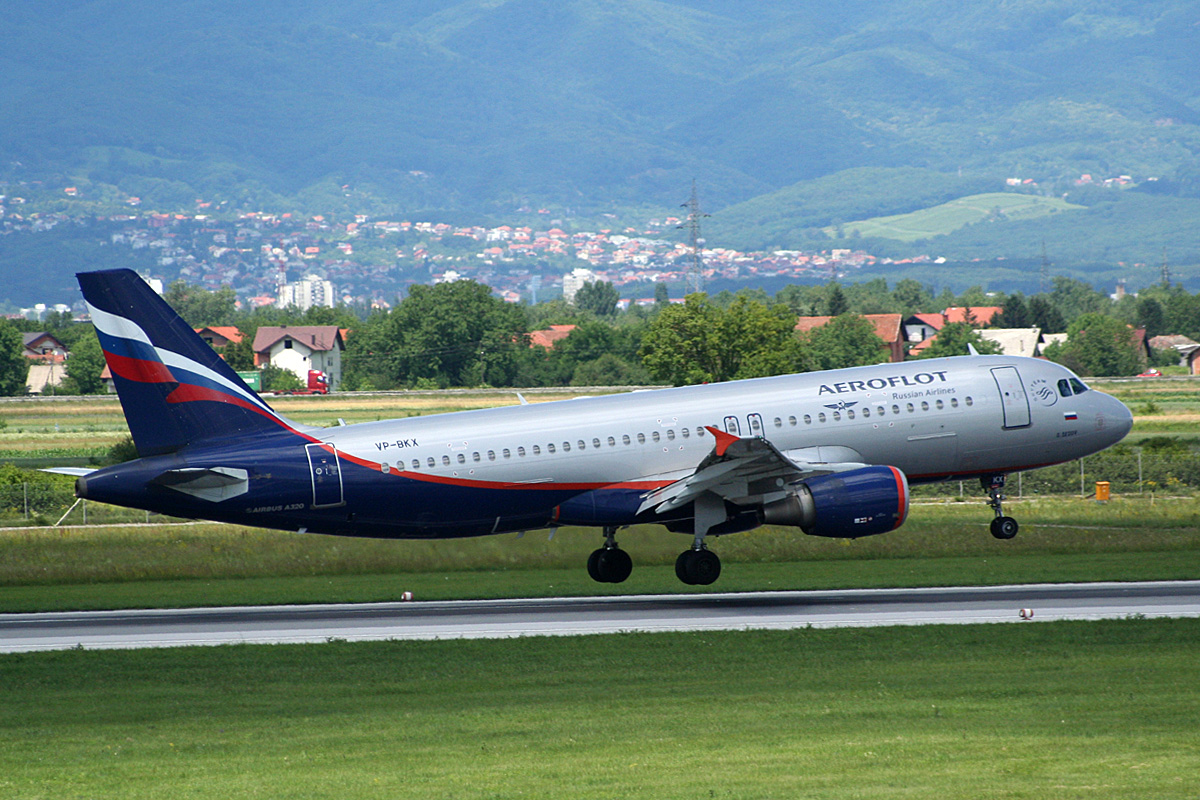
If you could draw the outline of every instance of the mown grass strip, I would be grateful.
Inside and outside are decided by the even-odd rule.
[[[898,798],[1193,797],[1200,768],[1200,685],[1193,679],[1200,654],[1200,620],[1125,621],[819,631],[633,635],[488,641],[378,643],[0,655],[0,795],[16,798],[122,797],[459,798]]]

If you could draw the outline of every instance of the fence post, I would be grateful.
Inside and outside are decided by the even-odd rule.
[[[1086,497],[1085,490],[1084,461],[1083,457],[1079,459],[1080,469],[1080,490],[1081,498]]]
[[[1140,448],[1137,454],[1138,472],[1138,492],[1139,494],[1143,493],[1143,478],[1142,455]]]
[[[27,482],[23,482],[23,501],[24,517],[27,522],[30,517],[29,511],[28,484]]]
[[[1023,472],[1018,472],[1018,499],[1023,499]]]

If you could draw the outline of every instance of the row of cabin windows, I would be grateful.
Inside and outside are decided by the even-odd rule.
[[[916,412],[918,405],[921,411],[942,410],[947,407],[959,408],[958,397],[951,397],[948,403],[942,399],[936,399],[932,405],[926,400],[919,403],[892,404],[889,412],[893,415]],[[870,418],[874,414],[881,417],[887,416],[890,407],[879,403],[873,410],[870,406],[863,406],[858,412],[864,418]],[[652,431],[649,438],[654,443],[677,440],[675,428],[667,428],[664,434],[657,430]],[[495,462],[498,456],[495,450],[488,450],[484,453],[477,451],[471,452],[471,461],[478,464],[484,461]],[[815,418],[817,424],[843,419],[840,411],[832,411],[830,415],[820,411]],[[514,454],[510,448],[502,448],[498,457],[509,460]],[[453,460],[460,464],[467,464],[467,454],[459,451]],[[754,433],[760,433],[757,415],[751,415],[751,427]],[[679,438],[690,439],[691,429],[684,427],[679,429]],[[523,458],[528,455],[525,446],[519,446],[515,450],[516,457]],[[427,468],[437,468],[437,458],[430,455],[426,460]],[[574,445],[580,451],[587,450],[587,441],[579,438]],[[559,447],[554,443],[548,443],[545,447],[547,454],[555,454]],[[542,453],[541,445],[532,445],[528,452],[539,457]],[[442,466],[452,466],[451,455],[443,455],[440,459]],[[622,445],[631,445],[634,441],[628,433],[621,436]],[[592,449],[600,449],[603,443],[598,436],[591,440]],[[562,452],[569,452],[573,449],[570,441],[562,441],[561,446]],[[643,433],[637,433],[636,440],[639,445],[646,444],[647,436]],[[410,469],[417,470],[422,469],[420,459],[412,459]],[[812,415],[805,414],[802,418],[804,425],[810,425],[815,421]],[[845,409],[846,418],[852,420],[856,418],[855,409]],[[608,436],[606,442],[608,447],[615,447],[617,443],[616,437]],[[787,421],[790,426],[799,425],[797,416],[788,416]],[[774,422],[776,429],[784,425],[782,417],[775,417]],[[968,407],[973,405],[973,398],[969,396],[962,401]],[[704,436],[704,428],[699,427],[694,430],[697,437]]]
[[[879,404],[875,406],[865,405],[857,410],[857,414],[865,419],[873,416],[883,417],[889,414],[896,416],[906,413],[915,413],[919,407],[920,411],[943,410],[947,407],[958,408],[960,404],[957,397],[951,397],[948,402],[939,398],[931,405],[929,401],[920,401],[918,405],[911,402],[903,404],[894,403],[890,405]],[[843,412],[835,410],[829,416],[824,412],[817,413],[815,420],[819,423],[824,423],[831,417],[833,421],[841,421]],[[846,408],[844,412],[847,419],[852,420],[856,417],[856,409]],[[786,423],[790,426],[797,426],[800,421],[796,416],[789,416]],[[811,425],[815,419],[812,415],[806,414],[802,418],[803,424]],[[969,396],[963,399],[963,405],[969,407],[973,405],[973,398]],[[783,418],[775,417],[774,424],[777,429],[783,427]]]
[[[514,451],[509,448],[503,448],[498,454],[494,449],[483,452],[475,451],[470,454],[472,463],[493,462],[498,458],[509,459],[513,457]],[[649,436],[649,440],[656,444],[662,441],[674,441],[678,438],[689,439],[692,435],[692,430],[685,427],[680,429],[678,435],[673,427],[666,429],[665,434],[655,430]],[[539,456],[543,453],[542,445],[532,445],[528,450],[523,446],[515,447],[515,456],[522,459],[528,455]],[[545,453],[556,454],[560,447],[562,452],[570,452],[573,446],[570,441],[564,441],[560,444],[551,443],[545,444]],[[453,459],[459,464],[467,464],[467,454],[459,451]],[[588,448],[587,440],[579,439],[573,444],[576,449],[582,451]],[[591,440],[591,448],[600,450],[604,444],[598,436]],[[628,434],[623,434],[620,443],[627,446],[632,444],[635,439]],[[435,468],[438,464],[436,457],[431,456],[426,459],[426,468]],[[451,466],[453,462],[450,455],[442,455],[440,461],[443,466]],[[608,447],[617,447],[617,438],[609,435],[605,440]],[[646,443],[648,437],[643,433],[637,433],[636,440],[639,445]],[[422,469],[420,459],[413,459],[410,466],[414,470]],[[696,437],[702,437],[705,431],[701,426],[695,429]],[[401,461],[397,466],[403,468]]]

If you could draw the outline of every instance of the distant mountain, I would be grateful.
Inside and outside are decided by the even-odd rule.
[[[1082,174],[1161,178],[1164,197],[1200,196],[1200,47],[1200,6],[1185,0],[1083,2],[1079,0],[869,0],[797,4],[747,0],[378,0],[169,3],[147,0],[48,0],[8,4],[0,31],[0,177],[10,194],[60,193],[74,185],[81,200],[116,204],[136,195],[144,207],[189,208],[199,199],[232,207],[387,212],[442,208],[490,214],[540,204],[590,213],[632,206],[677,207],[696,177],[707,211],[729,210],[713,219],[713,230],[742,242],[787,245],[803,229],[911,210],[966,194],[996,190],[1009,177],[1030,178],[1057,194]],[[868,174],[883,175],[886,191],[860,191]],[[799,214],[785,226],[763,224],[788,209]]]

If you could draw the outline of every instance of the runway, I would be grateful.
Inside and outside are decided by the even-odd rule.
[[[136,648],[243,643],[264,644],[383,640],[415,640],[680,631],[778,629],[935,624],[1003,623],[1136,617],[1200,617],[1200,581],[1178,582],[1055,584],[1008,586],[615,597],[210,608],[19,614],[0,614],[0,653],[76,648]]]

